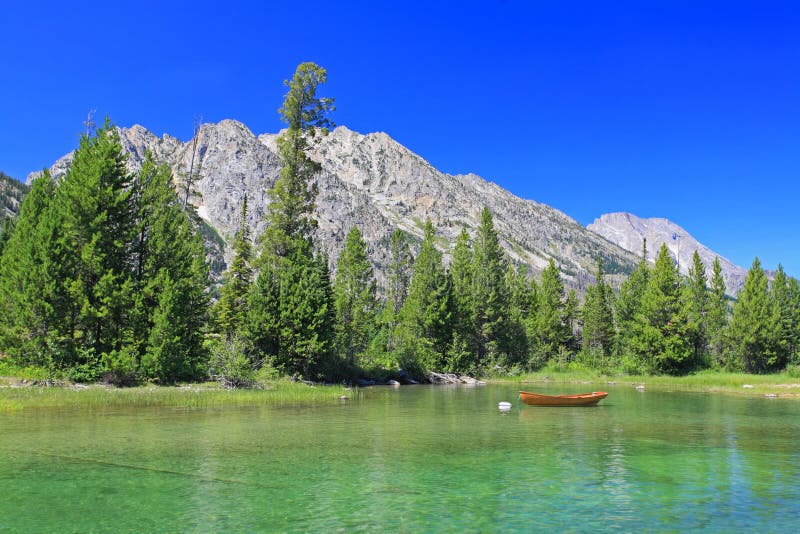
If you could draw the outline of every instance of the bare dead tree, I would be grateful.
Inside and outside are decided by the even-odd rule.
[[[191,190],[191,186],[194,181],[195,176],[194,167],[195,158],[197,150],[197,144],[201,127],[202,117],[195,118],[193,126],[192,152],[190,162],[190,168],[188,173],[185,178],[186,183],[183,207],[186,208]]]
[[[86,136],[89,138],[94,131],[96,127],[96,123],[94,117],[96,113],[96,109],[92,109],[88,111],[86,120],[82,123],[86,130]]]

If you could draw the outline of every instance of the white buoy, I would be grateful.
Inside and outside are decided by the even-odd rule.
[[[500,411],[508,411],[510,410],[512,406],[510,402],[502,401],[504,402],[499,402],[498,407]]]

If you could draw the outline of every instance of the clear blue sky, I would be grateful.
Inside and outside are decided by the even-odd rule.
[[[327,68],[330,79],[324,93],[337,99],[336,122],[361,132],[384,131],[447,173],[477,173],[523,197],[550,204],[586,225],[604,212],[628,211],[643,217],[664,216],[683,226],[700,241],[747,268],[757,254],[768,269],[780,263],[795,277],[800,271],[800,3],[726,2],[542,2],[517,0],[365,2],[204,2],[12,2],[0,14],[0,169],[17,178],[48,165],[74,147],[89,109],[126,127],[138,123],[160,135],[166,132],[187,141],[195,116],[211,122],[234,117],[256,133],[275,132],[281,127],[276,111],[284,94],[283,82],[301,61],[312,60]]]

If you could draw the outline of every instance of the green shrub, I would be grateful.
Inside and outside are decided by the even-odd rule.
[[[66,376],[71,382],[82,383],[90,383],[97,382],[100,378],[103,372],[102,366],[96,362],[91,362],[73,366],[67,370]]]
[[[101,380],[106,384],[124,387],[134,386],[138,383],[137,368],[137,360],[135,355],[130,348],[126,347],[109,353],[104,353],[101,358],[102,368]]]
[[[787,375],[792,378],[800,378],[800,364],[793,364],[788,366],[787,365],[786,371]]]
[[[210,357],[208,365],[208,373],[211,378],[227,388],[253,387],[257,385],[257,378],[255,367],[248,356],[249,348],[245,340],[237,337],[230,340],[221,341],[211,346]]]

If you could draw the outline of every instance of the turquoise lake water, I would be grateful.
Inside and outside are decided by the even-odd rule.
[[[552,408],[520,406],[515,388],[505,386],[455,387],[410,386],[398,388],[367,388],[356,398],[334,406],[314,407],[110,410],[93,413],[82,411],[34,411],[0,415],[0,531],[48,532],[59,531],[301,531],[502,532],[525,531],[795,531],[800,522],[800,401],[657,391],[638,392],[629,386],[608,386],[609,397],[593,408]],[[547,393],[578,393],[581,386],[536,386],[535,390]],[[513,409],[503,414],[496,408],[499,401],[512,401]]]

